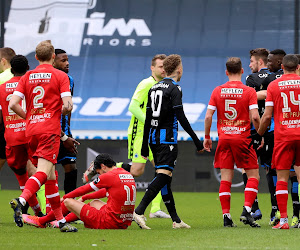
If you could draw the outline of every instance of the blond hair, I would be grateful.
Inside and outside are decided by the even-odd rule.
[[[46,40],[39,43],[36,48],[36,57],[37,57],[39,61],[50,61],[52,56],[54,52],[54,48],[52,44],[51,45],[51,40]]]

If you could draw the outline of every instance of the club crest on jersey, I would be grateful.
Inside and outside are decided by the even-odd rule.
[[[139,156],[137,153],[133,156],[136,158],[140,157]]]
[[[169,147],[171,152],[174,148],[174,147],[175,146],[171,145]]]

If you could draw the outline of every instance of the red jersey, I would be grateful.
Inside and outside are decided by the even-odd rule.
[[[265,106],[274,106],[273,114],[274,112],[274,140],[278,142],[285,141],[300,140],[300,76],[293,74],[283,74],[281,77],[275,80],[270,83],[267,89],[267,96]]]
[[[219,139],[244,139],[250,136],[250,124],[249,111],[252,109],[258,109],[256,92],[253,88],[246,86],[240,81],[229,81],[222,85],[217,87],[213,90],[209,104],[207,108],[213,110],[217,110],[217,123],[218,133]]]
[[[19,116],[13,111],[9,107],[9,102],[16,88],[21,77],[17,76],[12,78],[0,86],[0,103],[2,111],[4,124],[5,128],[5,134],[4,134],[7,146],[14,146],[21,145],[27,143],[25,135],[25,126],[26,124],[24,119]],[[25,99],[20,104],[24,110],[26,109],[25,104]]]
[[[26,99],[26,107],[27,111],[26,116],[26,136],[29,136],[37,134],[55,134],[60,135],[61,127],[60,121],[62,105],[62,97],[67,96],[71,96],[69,80],[67,74],[60,70],[56,69],[51,65],[47,64],[38,65],[34,70],[29,71],[21,78],[14,94]]]
[[[108,194],[108,198],[106,206],[106,210],[109,216],[111,216],[114,221],[118,223],[127,225],[127,226],[131,225],[135,205],[136,195],[136,187],[134,179],[132,175],[128,172],[122,168],[116,168],[106,173],[101,175],[94,181],[90,183],[80,187],[69,193],[63,196],[64,199],[69,198],[74,198],[82,195],[92,191],[97,191],[102,188],[105,188]]]

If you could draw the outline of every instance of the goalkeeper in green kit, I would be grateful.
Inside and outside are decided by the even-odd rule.
[[[150,77],[143,80],[139,83],[134,93],[130,103],[129,110],[132,114],[131,121],[128,130],[128,157],[132,162],[132,164],[122,164],[123,168],[129,172],[135,177],[141,176],[144,172],[146,160],[142,158],[141,153],[143,138],[144,125],[146,113],[146,109],[148,97],[148,93],[151,87],[158,82],[162,80],[165,76],[165,72],[163,66],[163,62],[167,55],[162,54],[158,54],[153,57],[151,64],[151,68],[152,74]],[[149,217],[152,218],[170,218],[170,216],[161,210],[160,206],[162,199],[161,193],[159,193],[156,198],[152,201],[152,205]],[[151,162],[154,167],[155,165],[152,153],[149,148],[149,156],[148,158]],[[117,164],[119,167],[121,164]]]

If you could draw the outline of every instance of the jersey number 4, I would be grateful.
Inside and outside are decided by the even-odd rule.
[[[125,185],[124,184],[124,188],[125,190],[127,195],[127,199],[124,203],[124,205],[135,205],[136,195],[136,187],[132,185],[131,187],[132,189],[132,200],[130,199],[131,195],[131,190],[129,186]]]
[[[288,95],[282,92],[281,91],[281,96],[283,99],[283,105],[284,107],[282,108],[282,112],[291,112],[291,108],[287,105],[289,104],[288,99]],[[299,111],[300,109],[300,95],[298,95],[298,100],[295,99],[295,95],[294,91],[289,91],[290,97],[290,99],[291,103],[297,106],[299,106]]]

